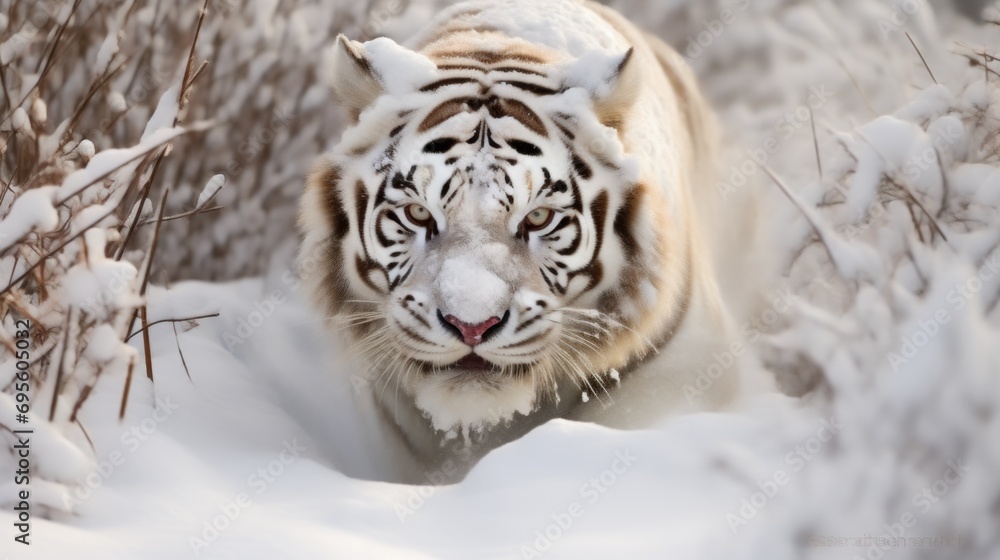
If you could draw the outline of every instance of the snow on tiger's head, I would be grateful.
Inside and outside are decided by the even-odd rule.
[[[638,165],[622,148],[617,129],[633,100],[637,73],[629,67],[631,51],[615,55],[599,52],[574,60],[518,40],[475,32],[466,41],[453,37],[425,46],[420,54],[382,38],[363,44],[340,37],[335,47],[332,79],[335,95],[354,120],[337,147],[316,165],[302,204],[303,256],[303,271],[323,309],[365,358],[373,386],[396,384],[443,430],[458,425],[474,426],[532,410],[560,384],[588,385],[590,381],[649,349],[642,340],[659,283],[658,246],[649,197],[656,196],[637,183]]]

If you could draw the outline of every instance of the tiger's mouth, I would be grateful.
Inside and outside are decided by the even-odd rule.
[[[503,368],[474,353],[470,353],[459,360],[445,367],[445,369],[457,369],[480,372],[500,371]]]
[[[428,362],[420,362],[421,368],[425,374],[431,375],[438,374],[460,374],[460,378],[475,378],[481,380],[485,378],[496,378],[509,376],[514,377],[520,377],[529,374],[534,364],[523,363],[507,365],[499,365],[473,352],[445,366],[432,364]]]
[[[425,374],[448,373],[457,373],[462,372],[478,374],[501,374],[505,368],[498,364],[492,362],[475,353],[469,353],[458,360],[445,365],[435,364],[423,361],[416,361]]]

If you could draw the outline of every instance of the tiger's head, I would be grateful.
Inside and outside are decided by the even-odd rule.
[[[534,44],[481,32],[466,38],[431,41],[415,52],[382,38],[362,44],[340,37],[335,48],[332,79],[335,96],[353,120],[335,149],[320,160],[309,179],[299,221],[305,238],[300,262],[319,304],[371,369],[365,376],[382,398],[398,398],[399,389],[441,429],[490,424],[518,413],[528,415],[566,383],[599,394],[614,372],[651,352],[651,340],[680,313],[687,283],[684,212],[672,212],[661,190],[644,187],[642,165],[623,143],[623,131],[641,86],[631,50],[613,55],[602,52],[574,60]]]

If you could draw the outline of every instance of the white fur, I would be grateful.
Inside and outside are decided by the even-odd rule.
[[[725,352],[736,338],[716,280],[714,266],[733,261],[738,252],[731,235],[708,234],[721,225],[712,180],[715,152],[714,122],[682,60],[666,46],[648,37],[606,7],[573,1],[487,0],[458,5],[444,12],[410,43],[419,50],[444,32],[463,26],[493,28],[514,40],[543,50],[553,62],[551,82],[563,92],[536,100],[547,114],[574,113],[574,145],[593,160],[594,185],[647,185],[647,200],[636,216],[637,244],[649,249],[667,243],[664,265],[637,285],[635,298],[619,302],[620,317],[644,323],[648,332],[623,335],[632,349],[610,347],[593,371],[564,371],[557,377],[458,378],[446,369],[429,375],[402,373],[385,381],[392,399],[373,394],[410,450],[432,465],[459,452],[449,434],[461,431],[476,449],[473,458],[554,416],[572,417],[623,427],[643,426],[668,412],[722,408],[731,402],[742,384],[739,363],[692,399],[688,388],[697,384],[713,357]],[[418,359],[444,366],[469,352],[459,341],[427,331],[398,301],[405,296],[411,304],[461,310],[467,323],[480,322],[509,310],[512,322],[530,317],[538,303],[559,304],[546,287],[531,275],[518,252],[497,239],[513,235],[529,207],[531,189],[543,183],[541,167],[566,170],[570,157],[561,144],[537,136],[516,118],[504,117],[489,125],[496,135],[543,143],[544,155],[514,172],[518,186],[509,193],[514,209],[507,223],[498,223],[503,197],[472,194],[507,188],[495,170],[500,160],[487,150],[463,157],[455,166],[466,188],[457,201],[464,213],[448,221],[439,208],[441,179],[454,171],[440,157],[420,151],[429,138],[404,130],[394,153],[405,154],[415,188],[427,190],[422,201],[443,227],[432,251],[422,238],[412,242],[412,277],[385,303],[390,321],[432,339],[440,348],[420,350]],[[437,97],[419,91],[420,85],[434,81],[433,56],[405,49],[386,39],[364,44],[339,39],[334,92],[359,119],[330,156],[332,163],[351,168],[348,184],[379,184],[374,170],[385,166],[386,133],[400,113],[439,104],[460,94],[477,95],[478,85],[458,85]],[[301,219],[304,232],[303,261],[327,240],[333,231],[318,188],[312,184],[303,200]],[[592,309],[621,279],[606,273],[597,286],[573,300],[573,308]],[[438,132],[466,138],[480,123],[476,112],[453,117]],[[670,342],[625,376],[617,370],[661,335]],[[602,245],[598,258],[608,271],[620,270],[628,265],[616,242]],[[384,298],[359,276],[351,262],[342,266],[359,298]],[[488,35],[463,33],[460,48],[493,48]],[[502,344],[483,344],[476,352],[495,363],[504,363]],[[624,207],[625,189],[606,188],[609,209]],[[579,241],[585,255],[596,247],[596,233],[583,228]],[[350,255],[363,251],[361,238],[353,234],[344,242]],[[589,280],[581,275],[567,283],[569,295],[582,291]],[[360,233],[369,253],[379,244],[372,228]],[[360,203],[352,187],[342,191],[344,209]],[[589,321],[586,313],[551,315],[567,321]],[[495,84],[497,95],[522,95],[510,85]],[[315,291],[322,293],[317,274],[307,275]],[[532,237],[527,249],[540,252],[540,241]],[[391,356],[378,366],[390,368],[400,360]],[[426,323],[436,332],[438,319],[429,313]],[[681,304],[683,290],[690,289],[690,300]],[[691,282],[680,270],[691,269]],[[373,279],[380,290],[386,280]]]

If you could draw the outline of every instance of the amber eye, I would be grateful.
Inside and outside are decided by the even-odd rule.
[[[425,207],[419,204],[410,204],[405,207],[405,212],[407,216],[415,225],[422,226],[426,226],[433,222],[433,218],[429,210]]]
[[[551,222],[555,214],[553,210],[546,208],[537,208],[528,214],[524,221],[526,228],[531,231],[538,231],[548,226]]]

